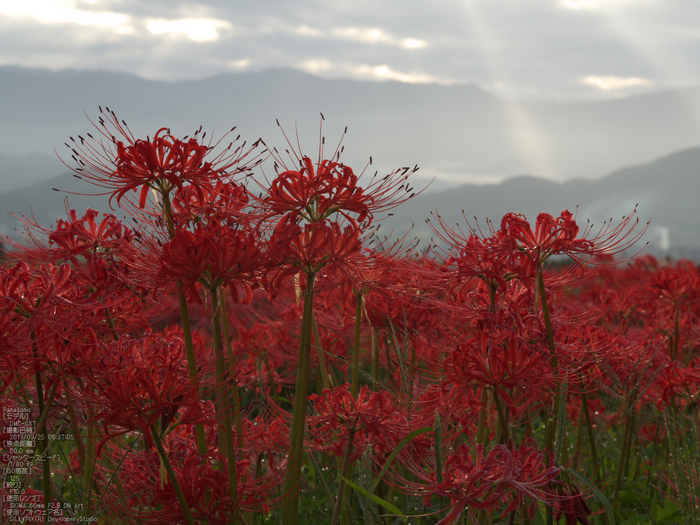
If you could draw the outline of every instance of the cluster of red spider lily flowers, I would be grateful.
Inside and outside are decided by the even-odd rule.
[[[633,517],[626,508],[612,508],[640,475],[675,502],[680,483],[657,469],[666,460],[664,412],[697,422],[700,412],[700,358],[696,325],[700,311],[700,271],[688,261],[664,265],[646,256],[615,267],[613,257],[629,250],[644,233],[635,216],[581,231],[572,213],[540,214],[533,227],[524,217],[510,212],[497,226],[452,228],[438,216],[431,225],[440,247],[418,251],[413,243],[380,241],[373,230],[382,213],[412,198],[409,167],[366,182],[340,160],[340,148],[327,159],[322,146],[315,161],[290,144],[288,163],[262,143],[206,142],[204,133],[178,140],[164,127],[151,138],[137,140],[112,111],[102,111],[94,133],[69,143],[77,176],[102,188],[130,217],[128,221],[89,209],[82,215],[73,210],[49,229],[25,219],[28,243],[12,243],[11,259],[0,268],[0,400],[4,410],[27,408],[35,425],[35,453],[45,458],[3,485],[3,502],[11,502],[15,485],[41,502],[33,512],[42,521],[96,519],[99,523],[131,524],[394,523],[413,515],[421,523],[584,523]],[[274,177],[248,177],[272,163]],[[602,440],[612,432],[616,437],[614,457]],[[697,469],[685,470],[689,483],[697,483]],[[244,182],[258,180],[259,191],[250,191]]]

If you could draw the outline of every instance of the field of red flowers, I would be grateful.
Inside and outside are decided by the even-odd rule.
[[[67,217],[48,228],[25,217],[25,243],[8,240],[8,258],[0,267],[0,403],[2,407],[2,523],[197,524],[548,524],[700,524],[700,270],[694,261],[659,261],[641,254],[646,227],[635,214],[597,226],[581,226],[569,211],[530,219],[510,212],[498,222],[467,220],[454,227],[433,213],[434,246],[420,249],[408,236],[381,238],[375,226],[397,205],[411,206],[411,167],[372,176],[370,165],[360,175],[340,162],[341,147],[331,150],[323,139],[311,158],[289,139],[283,154],[259,141],[249,145],[230,134],[215,142],[200,131],[178,140],[164,127],[153,136],[138,140],[112,111],[102,109],[91,133],[70,140],[68,164],[90,192],[110,194],[116,214],[67,210]]]

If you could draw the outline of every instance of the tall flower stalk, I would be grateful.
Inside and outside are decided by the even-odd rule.
[[[347,273],[354,258],[362,249],[361,235],[373,221],[375,213],[390,209],[413,196],[406,181],[412,170],[396,171],[382,178],[373,177],[366,187],[359,186],[360,177],[349,167],[339,162],[340,146],[328,159],[324,158],[323,146],[326,141],[322,137],[318,158],[316,162],[289,143],[293,157],[298,166],[279,172],[279,166],[285,167],[285,162],[276,157],[276,176],[267,190],[262,205],[271,212],[271,217],[279,217],[275,233],[276,245],[286,247],[286,265],[303,280],[304,298],[296,384],[295,389],[287,472],[283,493],[286,500],[281,509],[282,525],[296,525],[298,518],[301,468],[303,464],[306,411],[311,360],[310,352],[314,318],[313,314],[314,288],[320,272],[334,270]],[[358,385],[358,368],[353,369],[353,384]],[[357,312],[361,313],[362,296],[357,296]]]
[[[304,441],[305,423],[310,369],[311,337],[313,313],[313,291],[316,275],[312,272],[307,274],[307,283],[304,293],[304,297],[300,343],[292,425],[290,435],[290,446],[288,455],[287,474],[283,490],[286,500],[281,509],[281,520],[284,525],[297,523],[298,513],[301,469],[304,462]]]

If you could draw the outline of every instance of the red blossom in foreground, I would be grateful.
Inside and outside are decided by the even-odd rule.
[[[475,335],[452,351],[444,363],[444,369],[449,381],[463,388],[482,388],[488,386],[496,389],[500,396],[512,410],[514,414],[523,409],[545,392],[553,380],[549,359],[545,344],[543,331],[534,317],[522,319],[514,315],[506,318],[501,310],[498,316],[479,320],[475,329]],[[517,405],[506,392],[524,392]]]
[[[252,291],[257,286],[256,275],[264,271],[266,258],[261,249],[259,235],[253,230],[246,228],[234,229],[212,221],[206,224],[200,224],[192,231],[177,229],[173,238],[163,246],[157,280],[160,284],[171,284],[181,280],[191,299],[196,301],[200,300],[194,284],[199,282],[207,288],[212,289],[222,286],[228,286],[234,295],[234,301],[238,302],[237,285],[242,287],[245,294],[243,302],[248,303],[252,300]]]
[[[533,231],[529,222],[521,215],[513,213],[506,214],[501,221],[500,233],[512,243],[513,249],[523,254],[525,258],[520,272],[523,277],[533,277],[536,267],[553,255],[566,255],[581,265],[598,259],[606,260],[631,248],[643,235],[648,227],[648,222],[638,233],[633,233],[640,220],[635,218],[636,209],[628,216],[624,217],[616,227],[611,222],[606,221],[597,233],[593,234],[593,225],[588,224],[585,230],[579,236],[580,230],[573,214],[565,209],[558,218],[546,213],[539,214]]]
[[[51,314],[50,310],[58,303],[68,304],[76,283],[71,279],[72,267],[66,263],[56,266],[51,264],[31,266],[21,261],[10,267],[0,269],[0,302],[7,308],[13,309],[21,315],[28,318],[34,316],[46,316]]]
[[[213,145],[201,142],[207,133],[200,135],[201,128],[190,138],[179,139],[173,136],[168,128],[160,128],[153,137],[146,140],[135,138],[124,122],[119,120],[114,112],[108,108],[103,112],[101,107],[98,124],[93,124],[102,138],[98,138],[87,132],[87,139],[79,134],[77,140],[71,136],[72,145],[66,144],[74,161],[78,164],[78,168],[71,168],[80,178],[93,184],[107,189],[112,198],[116,197],[117,205],[130,191],[139,191],[138,208],[144,208],[150,188],[164,195],[175,189],[182,189],[185,184],[192,186],[203,199],[202,186],[209,185],[222,177],[228,177],[245,172],[249,169],[242,161],[251,155],[258,143],[247,150],[243,149],[245,144],[232,151],[234,140],[217,156],[211,158],[211,152],[221,141]]]
[[[217,468],[217,463],[227,461],[216,450],[203,457],[198,454],[192,436],[192,428],[188,434],[172,432],[164,442],[171,464],[189,507],[195,519],[214,525],[225,525],[244,512],[268,512],[281,501],[274,490],[283,481],[283,468],[277,468],[256,477],[249,460],[245,459],[237,462],[236,466],[238,482],[237,486],[239,499],[235,508],[228,498],[229,480],[224,472]],[[128,499],[123,501],[112,487],[108,487],[111,492],[109,504],[113,511],[132,523],[143,523],[157,525],[177,525],[185,523],[185,516],[170,479],[163,475],[159,458],[156,452],[152,450],[133,453],[127,457],[119,473],[120,480]]]
[[[539,259],[553,254],[566,253],[584,253],[591,250],[595,247],[594,243],[590,240],[578,237],[579,229],[573,215],[566,209],[558,219],[547,213],[539,213],[533,233],[530,224],[523,216],[513,213],[509,213],[504,216],[501,223],[501,231],[508,232],[510,238],[517,243],[519,247],[523,249],[529,257]]]
[[[119,248],[123,242],[133,242],[134,232],[113,215],[104,213],[99,221],[100,212],[88,207],[83,216],[79,218],[75,209],[66,208],[68,219],[57,219],[56,224],[53,228],[46,228],[26,217],[19,217],[25,229],[24,235],[32,245],[31,247],[23,245],[3,236],[2,241],[22,251],[22,259],[56,262],[61,259],[70,260],[75,268],[81,267],[77,257],[82,257],[90,264],[97,264],[95,261],[109,252]]]
[[[342,227],[336,222],[325,221],[306,224],[302,227],[295,224],[280,225],[269,244],[277,251],[276,258],[285,263],[288,267],[300,270],[304,273],[317,273],[323,268],[327,267],[341,270],[352,265],[353,258],[362,250],[362,243],[359,230],[351,226]]]
[[[394,396],[387,391],[373,392],[365,386],[361,388],[356,401],[350,393],[349,383],[336,388],[324,390],[321,395],[311,394],[308,399],[315,411],[314,415],[307,416],[307,425],[313,438],[312,448],[340,457],[344,455],[350,439],[353,439],[353,454],[350,458],[354,461],[361,457],[365,444],[372,444],[375,449],[382,453],[399,441],[398,437],[404,425],[402,413],[395,405]]]
[[[560,472],[558,467],[545,467],[545,456],[535,446],[530,440],[514,450],[509,450],[506,446],[497,445],[485,456],[481,444],[476,449],[476,459],[472,461],[472,452],[467,445],[463,444],[443,462],[442,482],[438,481],[434,462],[426,458],[419,464],[402,451],[399,456],[404,464],[415,477],[416,481],[406,480],[395,474],[391,485],[403,486],[411,493],[424,496],[424,505],[429,507],[431,495],[450,498],[452,510],[437,525],[450,525],[459,519],[465,509],[492,509],[503,506],[503,516],[520,508],[531,520],[536,501],[551,506],[559,497],[556,488],[556,479]]]
[[[339,161],[342,150],[339,146],[329,160],[323,158],[323,147],[326,138],[322,138],[317,163],[301,152],[300,145],[297,149],[286,139],[291,149],[286,151],[298,162],[298,167],[288,168],[278,156],[276,149],[272,152],[275,162],[276,177],[270,184],[262,203],[273,215],[282,216],[280,221],[295,223],[301,218],[308,222],[323,222],[336,213],[344,217],[357,229],[362,222],[367,227],[374,221],[374,214],[389,210],[410,199],[415,195],[408,183],[408,177],[416,171],[418,167],[396,170],[383,177],[378,177],[376,173],[364,188],[359,183],[363,175],[356,175],[352,169]],[[279,165],[285,168],[279,174]]]
[[[102,421],[105,437],[97,450],[109,439],[134,430],[141,430],[149,446],[153,446],[151,425],[158,424],[166,428],[183,406],[177,425],[205,419],[195,384],[189,377],[185,355],[184,343],[173,339],[169,340],[153,335],[148,335],[134,340],[124,335],[117,341],[101,345],[102,369],[93,371],[92,375],[85,378],[90,387],[74,393],[93,407],[94,419]]]
[[[290,170],[282,172],[274,179],[264,202],[273,214],[284,215],[287,222],[295,223],[300,216],[310,222],[323,221],[337,211],[356,225],[370,217],[370,206],[374,201],[374,197],[363,194],[363,189],[357,185],[358,179],[351,168],[340,163],[327,160],[321,161],[315,170],[313,162],[309,157],[303,157],[299,170]],[[356,218],[348,214],[348,212],[356,213]]]
[[[237,226],[241,220],[248,222],[252,219],[248,209],[250,198],[247,188],[234,181],[217,180],[215,184],[196,187],[189,185],[178,190],[173,194],[172,207],[174,222],[181,225],[194,223],[204,220],[213,220],[232,227]]]
[[[440,215],[435,215],[437,226],[432,220],[428,220],[428,224],[433,232],[450,250],[444,260],[441,268],[444,278],[445,285],[451,289],[457,289],[457,300],[464,300],[464,284],[470,282],[475,276],[491,286],[505,286],[506,282],[515,276],[519,256],[513,249],[512,240],[508,239],[503,229],[497,231],[491,222],[487,221],[488,229],[486,233],[482,231],[478,223],[474,229],[467,221],[469,228],[468,235],[458,227],[453,228],[448,226]]]

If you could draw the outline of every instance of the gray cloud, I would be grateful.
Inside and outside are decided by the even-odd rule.
[[[453,83],[473,82],[508,97],[560,100],[602,98],[700,83],[700,70],[692,65],[700,49],[700,6],[693,0],[532,0],[516,2],[509,0],[449,0],[437,3],[418,1],[270,1],[233,3],[222,0],[191,2],[115,0],[58,0],[52,3],[28,0],[19,7],[0,7],[0,64],[56,68],[84,68],[131,72],[152,79],[195,79],[226,72],[283,67],[303,69],[325,77]],[[594,82],[591,78],[619,79],[615,82]]]

